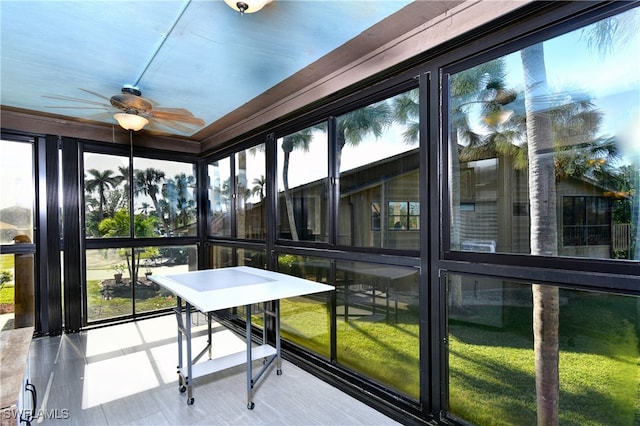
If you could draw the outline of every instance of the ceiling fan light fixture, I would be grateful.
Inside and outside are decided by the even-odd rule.
[[[117,113],[113,116],[120,126],[126,130],[134,131],[138,131],[145,127],[149,122],[146,118],[139,115],[128,113]]]
[[[271,2],[273,0],[246,0],[242,1],[232,0],[224,0],[228,6],[242,14],[247,13],[252,13],[257,12],[263,8],[266,4]]]

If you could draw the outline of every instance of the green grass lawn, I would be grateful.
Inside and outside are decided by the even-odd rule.
[[[101,292],[100,280],[90,280],[87,284],[88,288],[87,301],[88,316],[90,321],[93,321],[121,316],[132,315],[132,301],[130,297],[114,297],[110,299],[106,300]],[[175,300],[162,292],[158,292],[154,297],[142,298],[136,300],[136,310],[138,313],[161,309],[175,306]]]
[[[416,310],[400,310],[396,320],[395,316],[388,323],[384,317],[365,316],[345,321],[342,315],[337,323],[337,351],[339,363],[394,388],[400,392],[417,399],[419,395],[419,330]],[[283,337],[324,356],[329,357],[329,316],[326,304],[302,298],[282,301],[281,305],[282,333]]]
[[[15,300],[15,292],[13,279],[14,261],[14,255],[0,255],[0,271],[8,271],[11,275],[11,280],[0,285],[0,305],[5,305],[1,310],[4,312],[13,312],[13,307],[6,305],[13,305]]]
[[[0,270],[9,269],[13,269],[14,267],[14,255],[12,254],[4,254],[0,255]]]
[[[397,322],[388,323],[384,321],[376,322],[352,320],[346,321],[342,318],[337,324],[338,346],[337,350],[339,363],[372,378],[376,381],[390,386],[396,390],[415,399],[419,398],[420,393],[419,372],[419,328],[417,318],[417,312],[403,312],[398,318]]]
[[[0,304],[13,304],[14,302],[14,285],[12,284],[5,284],[0,291]]]
[[[569,301],[561,307],[560,332],[561,349],[560,358],[560,423],[567,425],[640,425],[640,366],[638,308],[636,298],[574,291],[566,293]],[[499,315],[500,328],[480,326],[462,322],[451,322],[449,330],[449,371],[450,411],[468,421],[481,425],[536,425],[536,404],[531,307],[490,307],[478,312],[485,317]],[[337,323],[338,363],[415,398],[419,397],[418,324],[416,311],[399,311],[397,321],[370,321],[359,319],[346,321],[340,316]],[[304,300],[282,301],[283,337],[326,357],[329,352],[329,317],[325,303]]]
[[[640,421],[638,400],[640,396],[640,365],[637,300],[631,297],[571,292],[567,303],[560,309],[560,423],[570,425],[638,425]],[[504,308],[504,327],[499,329],[476,326],[461,322],[451,322],[450,329],[449,379],[450,385],[450,411],[471,422],[484,425],[536,425],[536,405],[531,308]]]

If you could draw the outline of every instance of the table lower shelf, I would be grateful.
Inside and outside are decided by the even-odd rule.
[[[192,374],[193,378],[201,377],[239,365],[247,363],[247,358],[246,351],[242,351],[197,363],[192,366]],[[267,358],[276,354],[276,349],[270,345],[262,345],[252,348],[251,353],[253,361],[263,358]],[[187,377],[187,368],[184,367],[179,370],[183,376]]]

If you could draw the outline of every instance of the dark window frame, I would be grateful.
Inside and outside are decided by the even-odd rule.
[[[77,281],[83,284],[71,288],[81,295],[80,306],[76,306],[75,297],[67,298],[67,287],[72,285],[76,277],[65,277],[65,304],[72,306],[67,314],[72,321],[66,320],[65,329],[70,332],[120,321],[134,320],[167,313],[171,308],[154,311],[138,312],[135,305],[135,296],[131,297],[132,309],[131,314],[109,318],[89,321],[86,279],[86,251],[93,249],[124,248],[129,250],[151,246],[163,248],[193,246],[197,247],[196,262],[202,267],[202,250],[198,249],[201,245],[200,226],[196,223],[197,235],[183,236],[137,237],[133,233],[125,237],[107,238],[86,238],[82,229],[69,226],[65,227],[65,244],[72,246],[74,255],[78,247],[79,262],[64,256],[64,268],[65,272],[81,267]],[[67,151],[73,150],[65,154],[63,144],[63,158],[77,158],[77,170],[75,174],[80,195],[76,200],[65,201],[65,208],[75,208],[79,212],[80,220],[84,228],[85,212],[84,189],[84,153],[91,153],[123,156],[128,158],[130,182],[133,174],[133,159],[138,158],[152,160],[168,161],[191,164],[196,178],[196,189],[193,194],[197,204],[196,221],[200,219],[202,206],[200,191],[201,185],[199,171],[201,159],[194,155],[123,145],[118,145],[86,140],[77,140],[69,138],[67,142]],[[133,211],[133,189],[131,184],[129,192],[130,197],[129,204],[130,212]],[[130,215],[130,226],[133,227],[133,215]],[[73,241],[81,241],[74,246]],[[67,191],[62,195],[67,198]],[[65,215],[66,218],[73,215]]]
[[[388,201],[388,224],[394,223],[394,226],[388,228],[391,231],[420,231],[420,201]],[[391,214],[391,203],[396,204],[402,204],[406,205],[406,214]],[[411,225],[415,223],[415,227]],[[418,212],[413,214],[412,212]],[[396,225],[400,224],[400,226]]]
[[[564,247],[592,246],[593,245],[611,245],[612,204],[610,198],[598,196],[572,196],[564,195],[562,203],[562,243]],[[604,220],[593,222],[593,216],[588,212],[591,210],[601,210],[604,205]],[[569,207],[568,203],[571,203],[572,211],[566,211]],[[597,215],[602,218],[602,213]],[[580,208],[580,212],[575,210]]]

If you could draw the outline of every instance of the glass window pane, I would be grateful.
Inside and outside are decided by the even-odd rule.
[[[266,269],[266,254],[265,250],[260,250],[226,247],[227,246],[212,245],[210,253],[212,269],[236,266],[251,266],[257,268]]]
[[[254,250],[250,249],[236,248],[237,258],[237,266],[249,266],[262,269],[266,269],[267,263],[266,253],[265,250]]]
[[[551,256],[572,256],[595,258],[640,259],[640,248],[638,244],[640,163],[640,144],[638,122],[640,111],[640,62],[630,60],[640,49],[640,34],[636,29],[640,13],[637,8],[577,30],[451,75],[448,82],[449,186],[450,237],[452,250],[488,251]]]
[[[419,201],[418,93],[416,89],[347,113],[337,118],[338,166],[340,177],[340,191],[338,232],[339,244],[352,246],[409,249],[419,249],[419,234],[418,230],[419,211],[408,212],[408,207]],[[381,210],[372,212],[374,206]],[[400,229],[408,232],[392,232]]]
[[[326,123],[323,124],[305,129],[279,139],[277,143],[278,187],[278,233],[279,238],[297,241],[313,241],[328,242],[327,229],[328,148]]]
[[[94,249],[86,250],[87,314],[87,322],[91,322],[116,317],[132,315],[133,311],[131,280],[132,268],[132,253],[130,248],[111,248],[109,249]]]
[[[638,395],[640,368],[638,309],[640,298],[509,282],[496,278],[450,275],[447,279],[448,309],[448,412],[473,424],[536,424],[539,414],[536,401],[536,374],[534,342],[545,345],[548,351],[543,362],[548,367],[558,366],[559,380],[547,383],[545,395],[550,396],[559,391],[559,424],[605,424],[628,425],[635,424],[640,414]],[[545,337],[534,337],[534,309],[540,309],[538,317],[546,316]],[[555,334],[559,346],[553,345]]]
[[[137,278],[134,290],[135,300],[135,309],[136,313],[173,308],[176,304],[172,294],[150,280],[149,276],[156,274],[174,274],[197,270],[197,246],[165,246],[157,247],[149,246],[134,249],[133,274]]]
[[[418,290],[419,272],[416,268],[394,266],[357,262],[336,262],[337,322],[337,359],[339,363],[365,375],[408,396],[418,399],[420,394],[419,371],[419,294]]]
[[[146,246],[148,247],[126,248],[92,249],[86,251],[87,302],[88,322],[123,316],[133,315],[134,303],[136,313],[158,310],[176,306],[172,295],[148,279],[149,274],[174,274],[197,269],[197,248],[193,246]]]
[[[130,236],[129,209],[129,158],[124,156],[101,154],[86,152],[84,156],[84,193],[85,215],[85,232],[87,238],[101,238],[124,237]]]
[[[236,197],[237,238],[259,239],[264,240],[266,233],[265,221],[266,181],[265,144],[261,145],[239,152],[235,155],[236,163]]]
[[[330,358],[330,296],[327,292],[319,294],[286,299],[281,301],[280,309],[281,313],[281,333],[282,337],[325,357]],[[291,275],[322,283],[328,283],[330,266],[329,260],[325,259],[291,255],[278,255],[278,271]]]
[[[135,237],[163,236],[167,237],[190,236],[197,236],[197,203],[195,195],[196,184],[195,165],[187,163],[140,158],[134,158],[134,182]]]
[[[0,244],[14,244],[14,237],[21,236],[21,241],[33,242],[33,215],[35,186],[33,178],[34,171],[33,148],[32,143],[19,142],[0,140],[2,154],[0,160]]]
[[[209,234],[215,236],[231,236],[231,219],[230,215],[231,211],[231,178],[230,157],[214,162],[208,166],[209,190]]]
[[[233,260],[234,248],[223,246],[215,245],[211,245],[210,251],[211,263],[211,267],[212,269],[228,267],[237,266]]]
[[[212,269],[239,266],[250,266],[263,269],[266,268],[266,254],[265,250],[258,250],[228,247],[216,245],[212,245],[210,251]],[[240,319],[244,321],[246,318],[246,310],[245,306],[239,306],[216,311],[215,313],[217,317],[225,319]],[[263,314],[259,312],[257,308],[252,316],[252,323],[255,328],[262,329],[264,321]],[[255,305],[260,309],[262,306]]]

